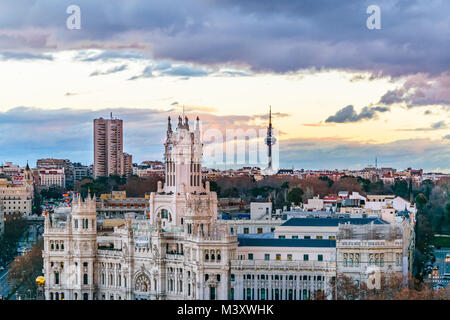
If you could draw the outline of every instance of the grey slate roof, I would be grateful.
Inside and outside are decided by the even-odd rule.
[[[342,224],[347,223],[359,225],[369,224],[372,222],[377,225],[384,224],[388,223],[378,218],[291,218],[282,224],[281,226],[324,226],[322,227],[331,226],[338,226],[338,224]]]
[[[277,247],[336,247],[336,240],[324,239],[278,239],[256,238],[244,238],[238,237],[239,245],[240,247],[245,246],[254,246]]]

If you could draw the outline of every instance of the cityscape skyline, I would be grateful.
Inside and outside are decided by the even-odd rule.
[[[223,128],[266,128],[266,107],[274,106],[274,126],[280,129],[280,166],[312,169],[337,168],[359,169],[366,166],[378,156],[380,165],[399,168],[415,167],[430,171],[450,172],[449,73],[447,38],[450,29],[447,14],[450,4],[440,1],[431,4],[416,0],[406,5],[401,1],[380,0],[377,4],[381,10],[381,30],[366,27],[370,1],[349,1],[337,7],[332,1],[298,2],[283,1],[261,5],[231,1],[222,4],[191,1],[176,4],[163,1],[114,1],[108,4],[77,1],[83,18],[79,29],[70,29],[66,26],[68,1],[52,1],[18,4],[5,0],[0,6],[0,82],[3,91],[0,109],[0,161],[12,161],[23,165],[45,157],[68,158],[88,164],[93,162],[90,120],[113,113],[129,124],[124,131],[124,143],[137,162],[150,159],[161,159],[162,132],[168,115],[180,114],[183,105],[188,115],[197,113],[204,123]]]
[[[373,151],[369,158],[365,152],[355,162],[355,158],[345,157],[341,157],[338,162],[326,159],[324,163],[317,159],[309,159],[293,161],[284,160],[284,155],[289,154],[289,147],[285,149],[282,141],[280,144],[280,164],[279,168],[290,168],[310,170],[358,170],[376,165],[378,168],[385,167],[390,167],[398,169],[415,168],[420,168],[427,172],[434,172],[449,173],[450,169],[427,167],[426,164],[421,166],[417,159],[408,162],[401,159],[393,159],[392,155],[383,156],[382,147],[373,150],[380,150],[378,154]],[[13,153],[9,152],[10,156],[0,160],[1,163],[10,162],[23,166],[27,163],[33,163],[42,158],[58,158],[69,159],[73,162],[79,162],[86,165],[94,165],[94,158],[92,154],[94,135],[89,136],[88,132],[84,132],[86,141],[77,141],[86,149],[78,151],[78,156],[73,157],[71,151],[63,148],[45,153],[40,150],[36,150],[34,157],[29,157],[33,155],[27,152],[27,157],[23,157],[19,155],[15,157]],[[132,136],[127,135],[127,124],[125,120],[123,132],[123,143],[129,150],[133,156],[133,163],[139,163],[149,160],[157,160],[159,161],[163,159],[163,148],[157,145],[159,142],[164,140],[164,134],[160,133],[154,133],[161,125],[162,131],[167,126],[166,121],[163,117],[167,114],[174,116],[177,111],[158,114],[157,125],[152,125],[149,131],[149,136],[157,137],[151,145],[155,145],[150,154],[144,154],[129,148],[130,145],[136,145],[132,140]],[[215,165],[208,163],[202,163],[205,167],[222,169],[235,169],[254,164],[250,163],[226,163],[222,165]],[[264,114],[259,115],[261,122],[261,126],[247,127],[244,130],[256,128],[266,130],[264,126],[267,121]],[[139,111],[136,113],[131,114],[132,122],[138,119],[140,115]],[[118,118],[127,118],[126,114],[121,115],[119,110],[115,110],[115,115],[119,114]],[[92,119],[86,119],[92,127],[88,130],[91,134],[93,130]],[[212,124],[206,123],[205,128],[217,128]],[[408,159],[410,153],[404,153],[404,159]],[[141,137],[139,141],[145,143],[145,137]],[[265,162],[260,164],[261,169],[265,167]],[[308,148],[308,141],[302,143]],[[324,139],[324,146],[327,146],[327,141]],[[417,163],[420,165],[410,165],[410,163]],[[322,166],[317,166],[317,163],[323,163]],[[99,117],[106,116],[101,113]],[[307,166],[313,163],[316,165]],[[422,159],[424,164],[426,159]],[[73,117],[70,121],[74,122]],[[85,127],[84,122],[81,126]],[[284,142],[290,143],[290,140]],[[195,122],[190,120],[192,124]]]

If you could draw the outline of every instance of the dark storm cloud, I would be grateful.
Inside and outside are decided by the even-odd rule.
[[[404,84],[398,88],[387,92],[380,98],[380,103],[387,105],[401,103],[405,104],[408,108],[427,106],[442,106],[446,108],[450,108],[450,75],[446,73],[443,73],[437,76],[430,76],[427,74],[420,73],[418,74],[408,76]]]
[[[174,60],[198,64],[235,64],[247,66],[256,71],[290,72],[303,68],[328,68],[364,70],[377,74],[400,75],[422,72],[434,75],[450,70],[450,20],[448,16],[450,1],[400,0],[379,0],[375,3],[380,6],[382,30],[370,30],[366,29],[367,9],[374,1],[364,0],[349,0],[336,2],[331,0],[275,1],[197,1],[191,0],[121,1],[117,0],[103,1],[78,0],[76,4],[81,8],[82,23],[81,30],[69,30],[64,26],[68,15],[64,12],[73,1],[59,0],[38,1],[6,0],[0,4],[0,31],[0,48],[10,45],[13,41],[1,41],[2,36],[19,39],[15,45],[23,47],[62,48],[74,48],[86,43],[104,48],[118,46],[138,46],[147,48],[146,53],[153,58]],[[35,37],[29,37],[31,30],[35,33]],[[30,39],[41,39],[37,44]]]
[[[388,112],[390,109],[386,107],[364,107],[359,114],[357,113],[352,105],[343,108],[337,111],[336,114],[328,117],[325,122],[332,123],[339,123],[358,122],[364,120],[369,120],[378,118],[378,113]]]
[[[95,53],[83,51],[79,52],[75,58],[77,60],[86,62],[90,62],[103,61],[103,62],[110,61],[124,60],[133,59],[144,59],[144,55],[140,52],[134,51],[118,51],[112,50],[110,51],[104,51]]]
[[[52,55],[46,54],[27,53],[25,52],[0,52],[0,60],[5,60],[3,61],[10,60],[45,60],[52,61],[53,59]]]
[[[154,62],[153,64],[146,67],[145,68],[140,75],[133,76],[128,80],[134,80],[142,78],[151,78],[157,76],[170,76],[189,77],[193,77],[206,76],[212,73],[212,72],[205,69],[183,64],[175,65],[169,62]]]

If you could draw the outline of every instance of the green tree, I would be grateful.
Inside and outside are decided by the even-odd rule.
[[[408,186],[408,182],[404,180],[396,180],[392,188],[394,195],[399,196],[405,199],[409,199]]]
[[[418,210],[421,211],[423,210],[425,205],[426,205],[427,201],[428,201],[426,197],[423,193],[419,193],[416,197],[415,200],[417,207]]]
[[[288,192],[287,197],[287,201],[296,205],[298,205],[302,200],[303,191],[301,188],[295,187]]]
[[[221,189],[220,187],[217,183],[216,181],[210,181],[210,190],[216,192],[219,197]]]
[[[320,175],[319,180],[327,182],[329,187],[331,187],[334,183],[334,181],[327,176],[321,176]]]

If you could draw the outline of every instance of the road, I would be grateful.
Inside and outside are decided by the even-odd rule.
[[[0,296],[2,296],[2,299],[6,299],[10,292],[10,287],[7,280],[8,270],[9,265],[7,265],[4,271],[0,272]],[[15,296],[13,296],[8,300],[15,300]]]
[[[450,283],[450,279],[444,279],[445,263],[445,259],[447,254],[450,254],[450,248],[442,248],[440,249],[436,249],[435,248],[434,253],[436,260],[433,266],[433,268],[438,266],[438,270],[433,272],[430,279],[433,284],[440,284],[444,286],[446,286]]]

